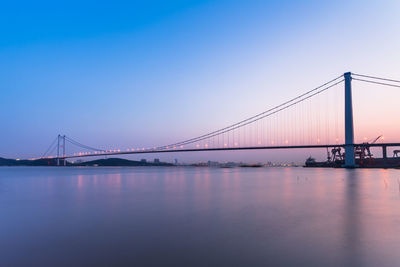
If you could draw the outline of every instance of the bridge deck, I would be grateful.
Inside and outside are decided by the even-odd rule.
[[[75,158],[87,157],[104,156],[116,155],[139,154],[148,154],[167,153],[190,152],[220,151],[246,150],[261,150],[284,149],[294,149],[321,148],[340,147],[344,147],[344,144],[333,144],[329,145],[309,145],[287,146],[268,146],[246,147],[234,147],[212,148],[188,149],[175,149],[153,150],[147,150],[127,151],[115,152],[95,153],[80,155],[71,155],[63,157],[60,157],[60,159]],[[400,143],[376,143],[374,144],[354,144],[354,146],[385,147],[395,147],[400,146]]]

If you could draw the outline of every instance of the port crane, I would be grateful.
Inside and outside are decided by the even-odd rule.
[[[383,136],[381,135],[374,139],[370,142],[365,142],[360,145],[355,147],[355,157],[362,160],[368,158],[368,159],[372,159],[373,155],[370,150],[370,145],[375,143]],[[345,154],[346,153],[342,152],[342,148],[340,147],[334,147],[331,151],[331,157],[328,150],[327,152],[328,156],[328,161],[330,162],[334,162],[338,160],[344,160]],[[400,154],[400,150],[399,149],[395,155]]]
[[[371,159],[373,155],[372,154],[370,150],[370,146],[368,145],[376,143],[382,136],[381,134],[380,136],[376,137],[373,141],[369,142],[365,142],[360,145],[355,147],[355,156],[362,160],[363,159],[367,158]]]
[[[331,151],[332,156],[331,161],[334,162],[338,160],[344,160],[344,153],[341,152],[342,148],[340,147],[334,147]],[[330,157],[328,157],[328,161],[330,161]],[[328,153],[329,155],[329,152]]]

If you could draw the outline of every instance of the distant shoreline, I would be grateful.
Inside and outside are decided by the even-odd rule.
[[[180,164],[167,163],[156,160],[153,162],[148,162],[145,160],[137,161],[118,158],[99,159],[85,162],[72,162],[66,161],[64,166],[64,160],[60,159],[60,165],[57,164],[57,158],[52,158],[29,160],[7,159],[0,157],[0,167],[55,167],[59,166],[72,167],[180,167],[203,168],[249,168],[272,167],[300,167],[300,165],[292,164],[275,164],[267,163],[269,164],[255,163],[251,164],[230,162],[222,163],[209,161],[204,163]]]
[[[150,166],[155,167],[159,166],[163,167],[170,166],[177,166],[171,163],[159,162],[148,162],[143,160],[139,161],[136,161],[118,158],[109,158],[107,159],[99,159],[90,161],[82,162],[72,162],[66,161],[64,166],[64,160],[60,160],[60,166],[77,167],[81,167],[85,166],[90,167],[107,167],[105,166],[114,167],[139,167]],[[0,166],[50,166],[58,166],[56,158],[43,159],[27,160],[10,159],[0,158]]]

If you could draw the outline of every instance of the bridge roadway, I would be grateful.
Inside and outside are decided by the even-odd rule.
[[[287,146],[267,146],[245,147],[232,147],[212,148],[174,149],[166,149],[160,150],[152,149],[132,151],[108,152],[77,155],[60,156],[59,159],[76,158],[88,157],[103,156],[118,155],[137,154],[149,154],[166,153],[189,152],[217,151],[223,151],[246,150],[260,150],[283,149],[295,149],[318,148],[345,147],[345,145],[343,144],[335,144],[331,145],[309,145]],[[384,154],[386,157],[386,147],[399,147],[400,143],[384,143],[366,144],[360,143],[362,144],[354,144],[354,146],[359,146],[380,147],[384,150]]]

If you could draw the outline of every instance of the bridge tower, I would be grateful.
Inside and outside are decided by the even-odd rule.
[[[64,157],[63,164],[65,166],[66,166],[66,162],[65,157],[66,156],[65,151],[65,135],[61,136],[60,133],[57,138],[57,166],[60,166],[60,146],[62,149],[62,156]],[[62,146],[60,143],[60,138],[62,142]]]
[[[356,167],[355,161],[354,146],[354,133],[353,118],[352,99],[352,95],[351,82],[352,78],[351,76],[351,72],[344,73],[345,85],[345,163],[343,167],[352,168]]]

